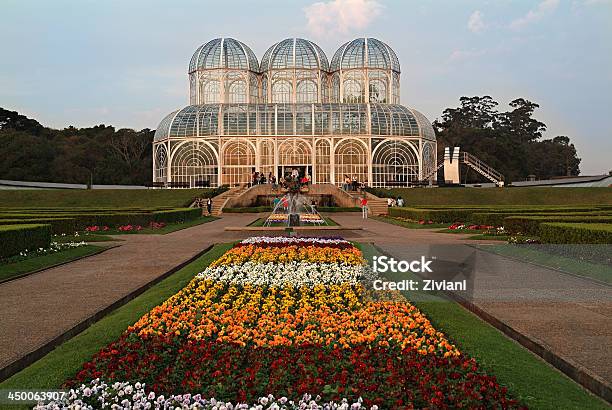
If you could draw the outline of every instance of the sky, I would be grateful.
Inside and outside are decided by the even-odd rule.
[[[247,44],[260,59],[271,45],[287,37],[305,37],[320,45],[330,60],[338,47],[346,41],[359,37],[375,37],[389,44],[398,55],[401,66],[401,102],[422,112],[432,121],[440,116],[445,108],[458,106],[460,96],[489,95],[500,103],[499,110],[505,110],[512,99],[524,97],[541,105],[534,116],[547,124],[546,138],[567,134],[577,146],[583,175],[608,173],[612,165],[612,0],[348,0],[294,1],[112,0],[38,0],[0,0],[0,35],[3,44],[0,54],[0,107],[17,111],[53,128],[93,126],[101,123],[121,128],[155,128],[166,114],[188,104],[188,62],[198,46],[216,37],[233,37]]]

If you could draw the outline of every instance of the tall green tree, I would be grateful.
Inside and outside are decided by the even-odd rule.
[[[438,140],[438,149],[441,153],[445,147],[459,146],[463,150],[475,155],[503,174],[508,182],[526,179],[531,174],[541,179],[569,175],[578,175],[580,161],[575,148],[568,136],[561,136],[551,139],[541,140],[547,125],[533,117],[539,105],[523,98],[515,99],[509,103],[510,111],[497,112],[498,103],[489,96],[460,97],[460,106],[456,108],[448,108],[443,111],[441,119],[434,122]],[[464,182],[484,182],[483,177],[465,167],[462,174],[469,178]]]

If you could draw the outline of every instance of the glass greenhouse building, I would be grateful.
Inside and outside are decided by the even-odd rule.
[[[153,152],[153,181],[158,184],[179,183],[187,187],[233,185],[250,182],[253,171],[280,177],[288,170],[296,168],[303,174],[310,174],[313,183],[342,184],[346,175],[374,187],[404,186],[430,175],[436,164],[436,143],[433,128],[425,116],[416,110],[400,105],[400,64],[394,51],[387,44],[372,38],[360,38],[343,44],[334,55],[330,64],[322,49],[313,42],[297,38],[285,39],[269,48],[259,63],[253,51],[245,44],[232,38],[218,38],[210,41],[196,49],[189,65],[190,105],[169,114],[160,123],[155,134]]]

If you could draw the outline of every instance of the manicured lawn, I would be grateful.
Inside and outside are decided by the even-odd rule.
[[[486,369],[497,376],[500,383],[507,386],[511,392],[531,408],[544,409],[605,409],[609,408],[603,401],[590,393],[532,353],[504,335],[496,329],[456,303],[435,295],[422,296],[424,293],[401,292],[428,316],[434,327],[445,333],[456,344],[459,349],[473,357]],[[360,244],[365,257],[371,261],[373,256],[382,254],[372,244]],[[415,275],[401,273],[388,274],[389,280],[419,279]]]
[[[578,275],[588,277],[605,283],[612,284],[612,266],[584,261],[575,258],[565,257],[558,254],[548,253],[542,250],[538,249],[537,245],[529,247],[510,244],[500,244],[488,245],[479,246],[480,249],[513,258],[547,267],[564,271]]]
[[[215,259],[222,255],[232,244],[215,245],[209,252],[151,288],[142,294],[94,324],[78,335],[61,345],[41,359],[0,384],[0,389],[20,390],[27,389],[58,389],[64,381],[73,376],[80,370],[84,363],[102,348],[119,337],[128,327],[136,322],[141,316],[179,291],[199,272]]]
[[[6,190],[0,191],[0,204],[4,207],[17,207],[21,208],[32,207],[149,207],[167,206],[172,207],[182,207],[189,206],[196,197],[206,197],[216,192],[211,189],[144,189],[140,190],[134,189],[92,190],[58,189],[56,190]]]
[[[419,189],[411,188],[381,189],[374,193],[396,198],[399,196],[404,198],[406,206],[419,205],[527,205],[531,206],[538,205],[586,205],[591,204],[608,205],[612,204],[612,188],[554,187],[511,187],[509,188],[445,188]]]
[[[416,222],[411,222],[398,219],[392,217],[378,216],[371,216],[370,218],[380,221],[400,226],[412,229],[428,229],[447,228],[450,224],[420,224]]]
[[[2,281],[15,277],[63,263],[68,262],[83,257],[92,255],[101,251],[104,247],[89,245],[69,249],[47,255],[35,256],[16,262],[5,264],[0,264],[0,281]]]

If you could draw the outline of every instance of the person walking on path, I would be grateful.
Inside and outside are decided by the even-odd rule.
[[[206,205],[208,214],[211,215],[212,208],[213,202],[211,198],[208,198]]]
[[[364,195],[362,199],[361,198],[362,217],[363,219],[367,219],[368,217],[368,202],[366,197]]]

